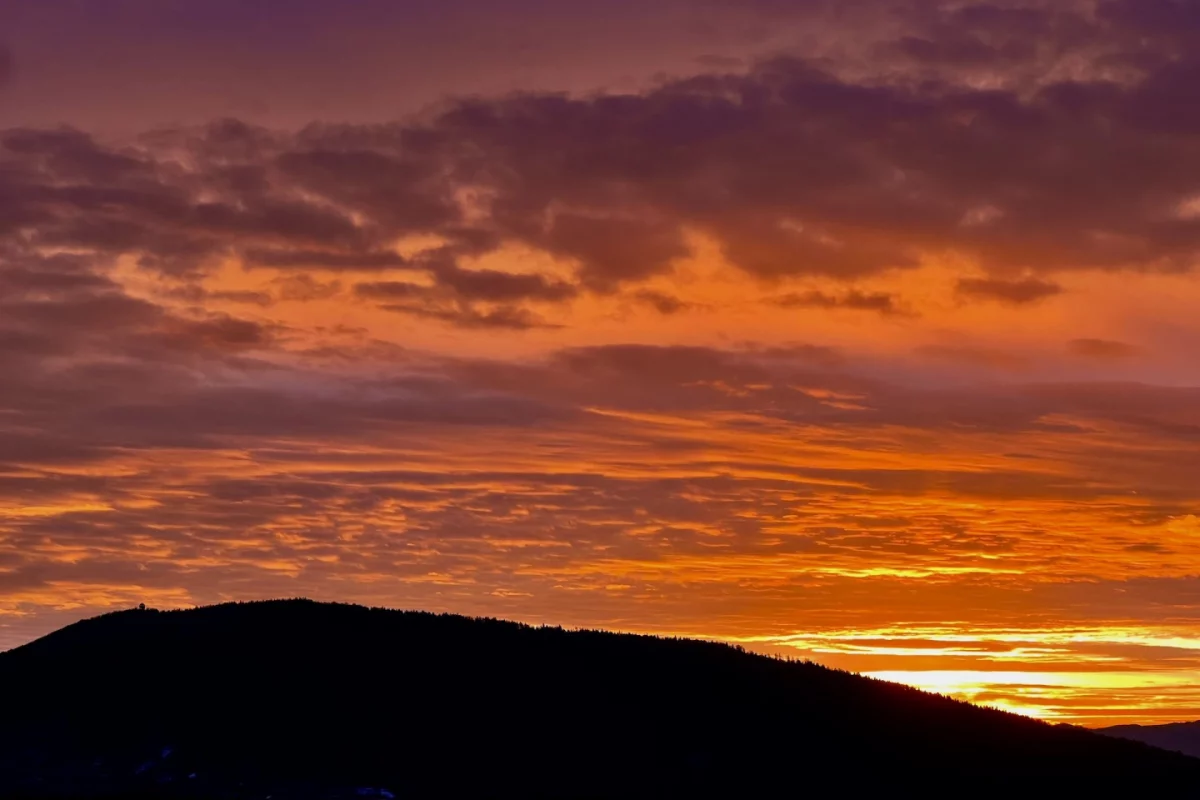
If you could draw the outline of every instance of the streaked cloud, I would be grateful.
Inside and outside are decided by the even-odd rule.
[[[1048,281],[1029,278],[1018,280],[1010,280],[994,278],[962,278],[957,283],[956,290],[962,297],[978,299],[990,299],[1017,305],[1033,302],[1062,293],[1062,288],[1058,284]]]

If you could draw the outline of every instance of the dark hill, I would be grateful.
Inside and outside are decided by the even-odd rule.
[[[0,656],[0,795],[227,797],[464,796],[798,795],[833,787],[856,796],[861,789],[949,784],[964,792],[1032,778],[1064,777],[1077,786],[1128,777],[1200,784],[1200,761],[1066,726],[1052,726],[810,664],[779,661],[712,643],[522,626],[507,622],[298,601],[276,601],[175,611],[125,611],[87,620]]]
[[[1167,750],[1179,752],[1195,757],[1200,757],[1200,721],[1151,725],[1127,724],[1098,729],[1098,733],[1146,743]]]

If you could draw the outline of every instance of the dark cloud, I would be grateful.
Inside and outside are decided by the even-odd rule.
[[[969,365],[1010,370],[1018,370],[1029,366],[1029,360],[1021,355],[992,348],[961,345],[928,345],[917,348],[920,355],[935,359],[956,362]]]
[[[342,286],[339,281],[322,282],[305,273],[277,277],[271,282],[280,300],[305,302],[328,299],[335,296],[341,292]]]
[[[673,295],[653,290],[640,290],[634,294],[634,298],[640,302],[649,305],[662,315],[669,316],[696,308],[696,304],[686,302]]]
[[[1062,293],[1062,287],[1051,281],[1029,278],[1015,280],[996,278],[964,278],[957,281],[956,288],[957,294],[961,297],[973,299],[986,299],[995,300],[1013,305],[1024,305]]]
[[[428,287],[406,282],[389,281],[387,282],[366,282],[355,285],[354,291],[360,297],[389,300],[406,299],[422,296],[427,292]]]
[[[380,302],[380,307],[385,310],[433,319],[467,328],[489,328],[519,330],[553,327],[533,311],[520,305],[525,302],[560,303],[574,297],[578,291],[575,285],[534,274],[516,274],[492,270],[464,270],[450,262],[431,269],[436,281],[432,286],[400,281],[361,282],[355,285],[354,292],[358,297]]]
[[[772,298],[771,303],[784,308],[846,309],[872,311],[887,315],[901,313],[894,294],[852,290],[836,295],[815,290],[802,293],[791,293]]]
[[[302,136],[297,144],[303,147],[311,142],[314,147],[282,153],[275,162],[283,180],[301,190],[315,194],[346,208],[370,215],[372,220],[397,235],[435,230],[461,220],[460,210],[451,197],[452,185],[442,180],[440,165],[436,160],[422,158],[419,150],[411,156],[397,156],[377,150],[341,147],[327,136]],[[395,144],[403,145],[403,137]]]
[[[163,292],[163,296],[201,306],[211,301],[235,303],[267,307],[273,304],[274,300],[270,294],[266,292],[245,290],[208,290],[201,286],[193,284],[187,284],[169,289]]]
[[[244,290],[215,290],[207,293],[207,297],[213,300],[219,301],[262,306],[268,306],[273,302],[271,296],[264,292]]]
[[[690,232],[711,237],[732,264],[763,279],[810,274],[849,279],[917,265],[925,253],[952,251],[999,275],[1015,269],[1035,273],[1085,268],[1189,269],[1200,246],[1200,223],[1179,211],[1200,185],[1200,166],[1183,137],[1196,127],[1187,102],[1196,64],[1183,58],[1124,81],[1075,78],[1029,86],[982,89],[950,80],[859,82],[800,59],[779,59],[756,64],[743,73],[704,75],[666,82],[639,94],[574,97],[533,93],[451,102],[421,120],[387,125],[314,125],[290,136],[227,120],[202,129],[157,132],[134,147],[112,148],[77,130],[15,130],[4,133],[0,236],[33,231],[38,245],[138,255],[144,266],[177,275],[195,274],[215,259],[237,256],[250,266],[298,270],[421,270],[464,297],[508,292],[564,301],[582,288],[603,293],[669,271],[690,252]],[[1018,44],[1031,36],[1051,37],[1060,49],[1100,48],[1110,55],[1131,45],[1114,25],[1070,24],[1071,14],[976,5],[930,17],[926,38],[901,38],[895,46],[924,63],[1037,61]],[[507,244],[529,245],[577,265],[578,285],[514,280],[460,268],[459,259],[490,253]],[[1052,295],[1059,286],[1044,276],[963,278],[959,293],[1020,304]],[[396,253],[395,243],[413,235],[433,242],[426,251]],[[1138,12],[1147,31],[1162,29],[1161,10]],[[1113,4],[1104,19],[1135,13]]]
[[[415,286],[416,290],[410,300],[401,302],[393,301],[380,304],[381,309],[396,313],[434,320],[467,329],[489,329],[519,331],[542,328],[557,328],[563,326],[548,322],[535,312],[523,307],[511,305],[499,305],[483,308],[468,303],[441,300],[426,293]],[[401,288],[410,284],[392,284],[391,292],[404,292]]]
[[[742,350],[754,357],[764,359],[770,362],[795,362],[814,365],[831,369],[846,364],[848,359],[844,352],[833,347],[809,344],[788,344],[765,346],[751,343],[743,346]]]
[[[58,298],[107,290],[114,290],[118,287],[111,279],[93,270],[88,260],[66,254],[46,256],[28,252],[12,251],[6,255],[0,255],[0,296],[7,300]]]
[[[669,223],[652,223],[641,220],[587,216],[579,214],[556,214],[548,232],[533,240],[544,244],[551,253],[578,260],[581,264],[581,278],[587,284],[601,291],[611,290],[621,282],[632,281],[669,271],[673,261],[688,254],[680,229]]]
[[[1133,357],[1142,353],[1141,348],[1119,341],[1089,338],[1072,340],[1067,344],[1070,352],[1079,356],[1096,359],[1123,359]]]
[[[21,370],[22,380],[10,382],[10,393],[43,392],[49,407],[57,391],[37,382],[52,375],[68,395],[82,390],[88,381],[101,381],[118,372],[117,366],[144,371],[139,376],[116,375],[118,383],[126,378],[147,387],[145,370],[170,375],[174,365],[223,364],[252,352],[272,350],[278,327],[207,310],[203,305],[210,300],[265,305],[271,301],[255,293],[210,291],[192,286],[175,287],[161,296],[193,304],[187,311],[173,310],[149,299],[131,296],[107,274],[111,262],[101,257],[62,253],[46,256],[31,250],[0,251],[0,362]],[[74,387],[68,378],[73,375],[86,383]]]
[[[1189,190],[1171,159],[1160,159],[1142,138],[1143,102],[1165,109],[1179,106],[1170,96],[1157,100],[1156,81],[1173,81],[1164,73],[1130,86],[1078,82],[1049,85],[1028,98],[1008,91],[853,85],[796,60],[763,63],[744,76],[704,77],[669,84],[645,95],[578,100],[532,96],[460,106],[433,122],[429,131],[494,156],[478,175],[496,188],[495,219],[511,235],[581,261],[587,281],[600,286],[661,271],[685,252],[671,231],[692,227],[716,236],[730,260],[758,275],[821,274],[849,277],[914,263],[915,254],[935,242],[981,259],[986,265],[1040,269],[1130,265],[1186,261],[1196,240],[1192,228],[1164,221],[1149,209]],[[610,216],[631,207],[645,208],[650,221],[633,225]],[[552,209],[592,208],[587,216]],[[618,149],[626,139],[640,142],[636,150]]]
[[[310,269],[315,268],[331,270],[370,271],[403,268],[409,265],[409,261],[395,252],[379,251],[353,252],[248,248],[241,253],[248,267],[267,267],[289,269]]]
[[[577,295],[579,289],[575,285],[535,274],[517,274],[487,269],[468,270],[449,265],[434,271],[438,285],[467,300],[498,302],[508,302],[526,300],[549,302],[558,302],[570,299]]]
[[[188,350],[203,348],[234,351],[264,349],[269,347],[273,338],[269,329],[260,323],[221,315],[213,315],[206,319],[172,325],[160,334],[166,343]]]
[[[1059,82],[1029,94],[948,86],[856,85],[797,60],[761,63],[744,75],[706,76],[669,83],[645,94],[577,99],[532,95],[464,102],[421,126],[376,135],[422,140],[426,158],[448,158],[454,172],[489,199],[487,223],[498,240],[517,239],[579,263],[582,281],[599,291],[665,271],[688,252],[682,233],[691,229],[712,235],[732,262],[763,277],[806,274],[852,277],[915,264],[920,251],[947,247],[978,259],[986,266],[1040,270],[1097,267],[1188,265],[1197,241],[1196,226],[1163,217],[1195,184],[1197,166],[1189,155],[1148,146],[1146,121],[1181,104],[1165,87],[1190,85],[1167,66],[1137,83]],[[968,279],[963,291],[1017,301],[1050,290],[1049,281],[1033,277],[1022,281]],[[1011,20],[1019,31],[1030,24],[1022,17]]]
[[[1128,552],[1140,553],[1163,554],[1172,552],[1160,543],[1152,542],[1143,542],[1127,545],[1124,549]]]

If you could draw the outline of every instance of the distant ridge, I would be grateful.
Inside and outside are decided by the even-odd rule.
[[[1200,761],[1069,726],[1055,726],[810,664],[776,660],[714,643],[525,626],[508,622],[295,600],[222,605],[182,611],[129,610],[86,620],[0,656],[0,684],[7,691],[0,721],[0,796],[255,798],[454,796],[584,796],[807,795],[821,787],[847,792],[945,784],[964,792],[1032,779],[1065,778],[1077,787],[1126,777],[1200,787]]]
[[[1145,743],[1164,749],[1200,758],[1200,721],[1150,725],[1127,724],[1095,729],[1100,733],[1107,735]]]

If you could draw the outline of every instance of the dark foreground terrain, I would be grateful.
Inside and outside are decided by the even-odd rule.
[[[278,601],[174,611],[129,610],[81,622],[0,656],[0,796],[223,797],[590,796],[656,795],[803,796],[832,789],[856,797],[864,790],[942,786],[969,793],[1025,781],[1066,780],[1076,789],[1122,779],[1200,786],[1200,760],[1064,726],[1053,726],[812,665],[768,659],[718,644],[522,626],[505,622],[298,601]]]

